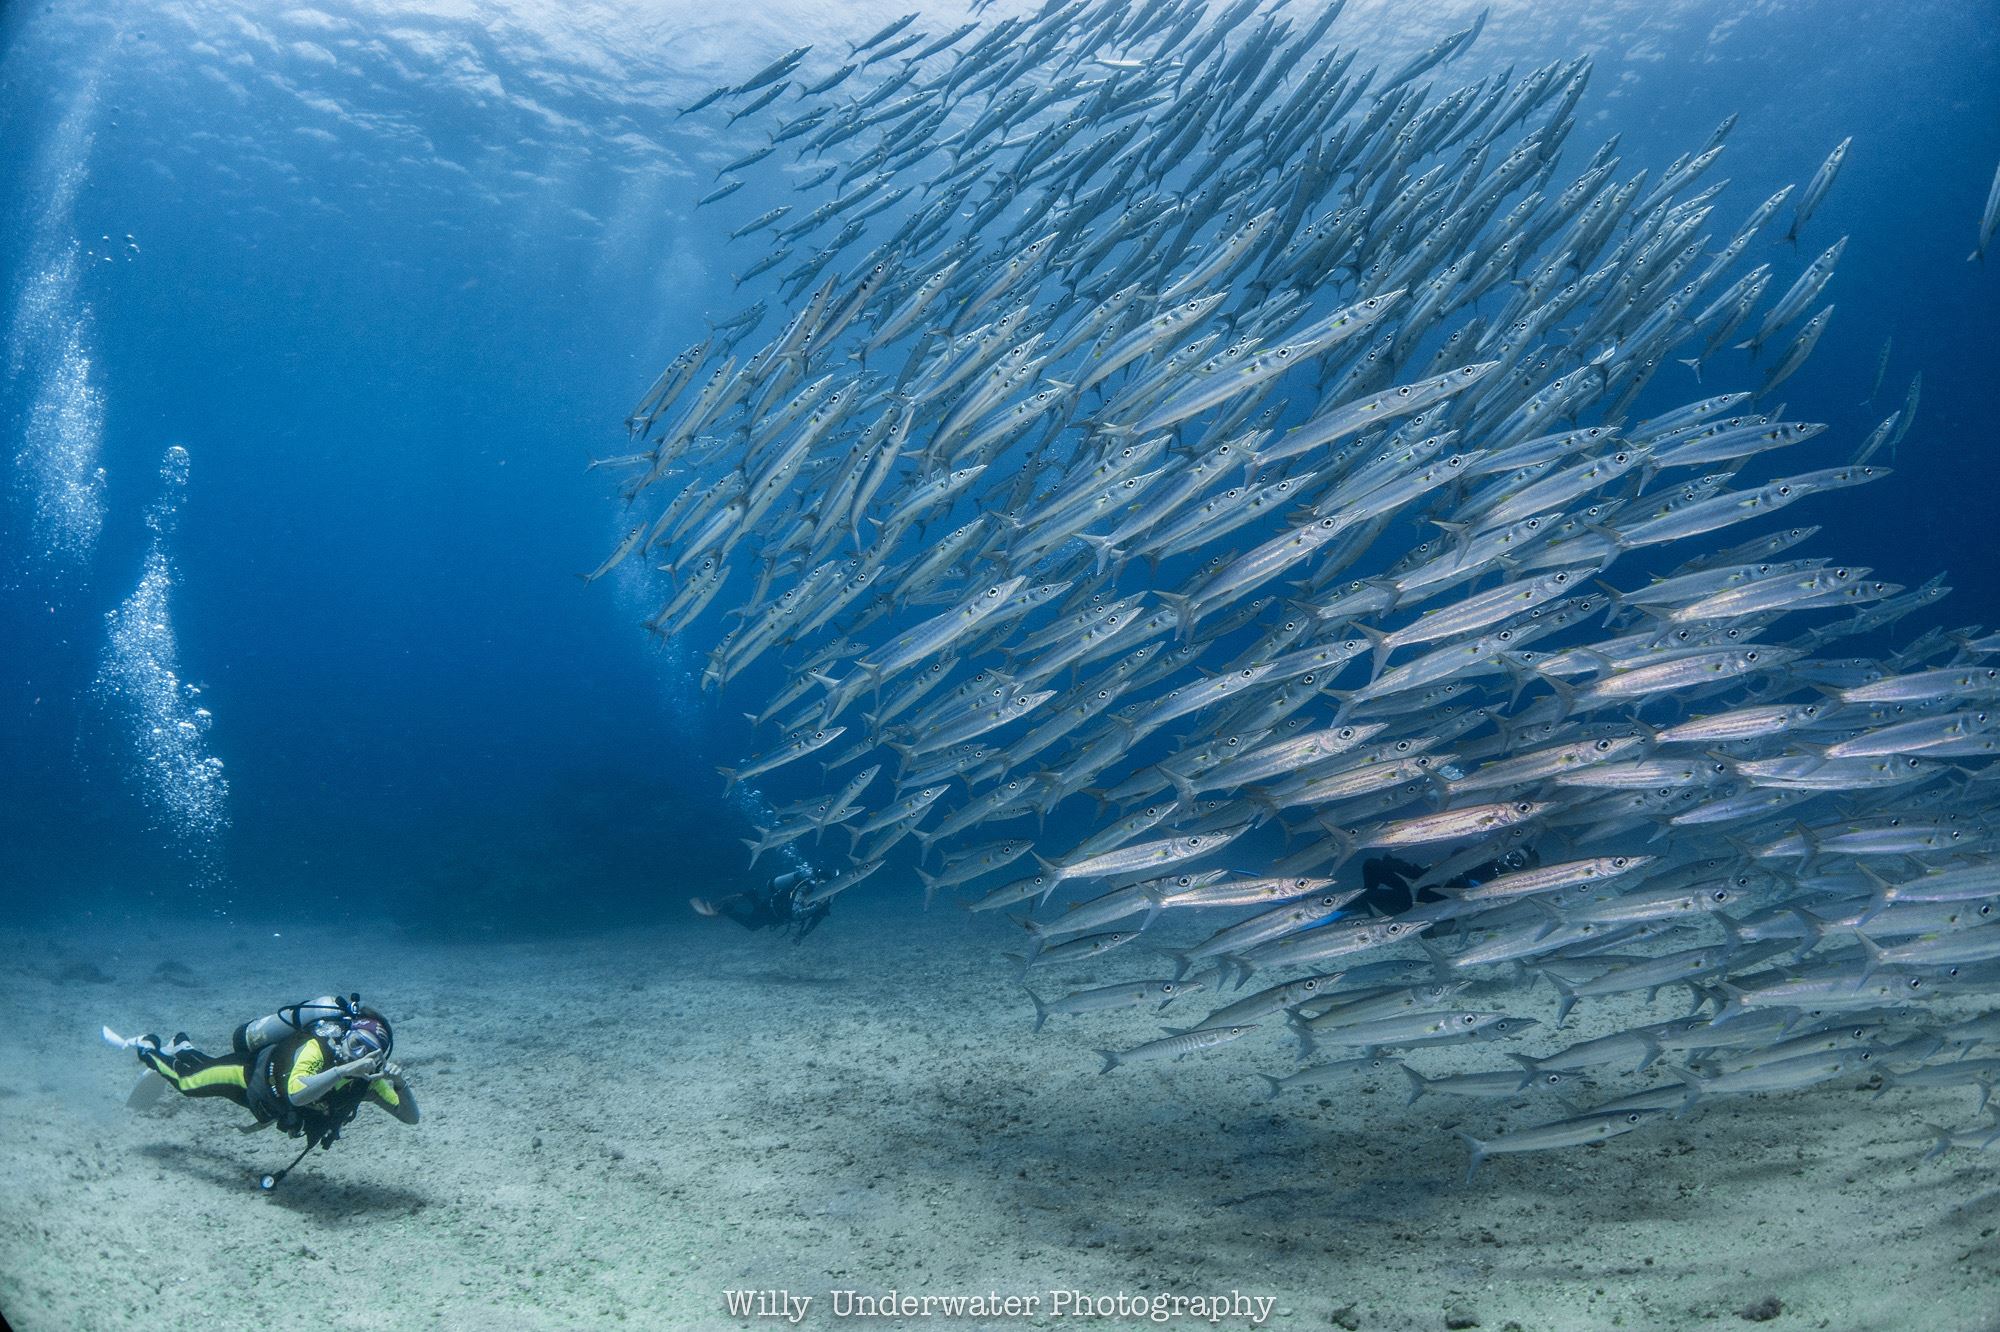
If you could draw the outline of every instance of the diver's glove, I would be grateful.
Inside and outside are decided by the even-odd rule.
[[[381,1053],[377,1052],[346,1063],[339,1067],[343,1076],[361,1078],[372,1080],[383,1075],[383,1069],[389,1066],[388,1062]]]

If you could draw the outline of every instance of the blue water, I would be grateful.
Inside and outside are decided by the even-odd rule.
[[[0,908],[27,915],[345,917],[372,910],[419,929],[475,917],[526,930],[682,914],[685,884],[740,877],[748,818],[712,773],[742,752],[757,685],[716,699],[694,689],[699,649],[664,649],[637,626],[654,604],[635,574],[582,583],[624,529],[610,482],[583,463],[623,449],[622,416],[671,355],[740,304],[728,278],[758,253],[723,231],[777,201],[751,186],[718,208],[690,211],[719,166],[762,135],[670,109],[807,41],[855,40],[901,11],[898,4],[758,4],[749,18],[688,3],[497,6],[475,18],[449,7],[211,3],[12,5],[0,11],[0,263],[10,355],[0,393],[9,490],[0,509]],[[1832,329],[1781,398],[1856,443],[1923,372],[1923,404],[1889,482],[1817,499],[1800,517],[1826,526],[1818,544],[1910,586],[1944,568],[1956,593],[1918,624],[2000,624],[1996,344],[2000,267],[1965,264],[2000,144],[2000,14],[1983,2],[1558,4],[1503,0],[1458,78],[1591,50],[1599,58],[1571,155],[1618,132],[1626,163],[1661,169],[1733,110],[1743,114],[1718,171],[1732,221],[1853,133],[1850,160],[1792,264],[1850,233]],[[108,615],[132,597],[156,548],[168,571],[164,607],[179,673],[153,712],[118,677]],[[1389,63],[1467,20],[1476,4],[1354,3],[1335,31]],[[187,449],[187,481],[161,534],[162,459],[174,444]],[[1671,406],[1703,391],[1669,366],[1645,402]],[[1865,405],[1884,337],[1894,348],[1881,394]],[[48,440],[79,453],[51,469]],[[887,882],[855,892],[909,901]],[[220,777],[191,792],[192,764]]]

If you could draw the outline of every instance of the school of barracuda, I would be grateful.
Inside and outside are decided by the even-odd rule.
[[[1544,1108],[1471,1146],[1472,1158],[1598,1142],[1735,1096],[1820,1086],[1967,1087],[1981,1116],[2000,1063],[2000,863],[1986,815],[2000,770],[2000,634],[1934,629],[1889,647],[1891,626],[1947,593],[1814,553],[1788,507],[1814,493],[1877,482],[1916,418],[1920,383],[1865,441],[1835,441],[1771,400],[1827,330],[1844,238],[1813,234],[1850,144],[1727,229],[1718,170],[1735,117],[1661,172],[1574,140],[1591,65],[1583,57],[1455,86],[1448,72],[1486,17],[1390,70],[1334,38],[1340,12],[1252,0],[1050,0],[1036,14],[930,32],[909,14],[829,62],[804,47],[685,109],[766,128],[699,204],[726,199],[756,166],[785,173],[798,198],[735,225],[743,285],[770,273],[760,298],[673,360],[627,421],[637,451],[613,459],[635,526],[593,578],[636,556],[669,580],[651,631],[707,646],[706,688],[775,658],[784,687],[751,705],[767,745],[724,777],[824,771],[818,794],[779,810],[752,855],[842,828],[851,849],[826,899],[914,853],[925,894],[964,894],[971,911],[1021,910],[1035,1020],[1228,994],[1208,1017],[1136,1048],[1103,1052],[1104,1069],[1291,1035],[1301,1062],[1269,1095],[1398,1068],[1397,1054],[1482,1042],[1499,1070],[1407,1075],[1411,1090]],[[1355,914],[1338,876],[1382,849],[1430,862],[1405,911]],[[1663,366],[1740,375],[1756,358],[1760,382],[1633,419],[1634,405]],[[1571,1010],[1665,989],[1678,1016],[1564,1045]],[[1130,946],[1145,976],[1043,1002],[1064,965]],[[1935,1151],[2000,1144],[2000,1121],[1930,1131]],[[1095,801],[1097,832],[1071,845],[1045,830]],[[1672,1077],[1609,1100],[1599,1081],[1657,1067]],[[1200,942],[1155,948],[1163,922],[1213,924]],[[1477,882],[1466,874],[1531,846],[1535,860]]]

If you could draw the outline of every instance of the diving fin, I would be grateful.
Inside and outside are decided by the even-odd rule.
[[[148,1070],[140,1078],[126,1099],[127,1109],[140,1110],[147,1109],[158,1103],[169,1088],[167,1080],[155,1071]]]

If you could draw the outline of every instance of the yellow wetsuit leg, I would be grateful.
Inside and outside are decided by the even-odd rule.
[[[212,1058],[187,1050],[171,1059],[152,1051],[140,1051],[141,1060],[183,1095],[195,1097],[223,1097],[247,1106],[246,1060],[239,1057]]]

